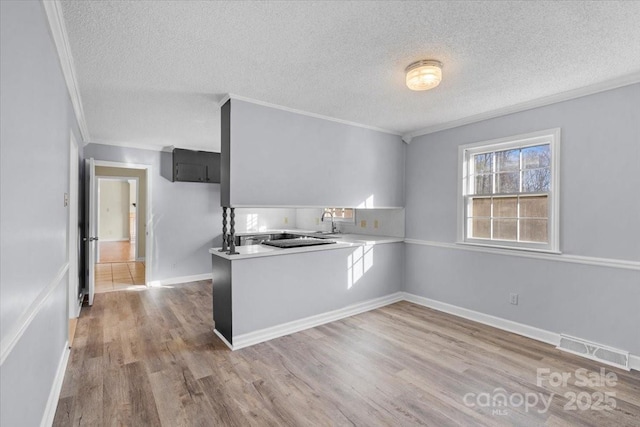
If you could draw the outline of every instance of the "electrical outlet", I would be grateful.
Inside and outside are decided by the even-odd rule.
[[[511,293],[510,296],[510,304],[514,305],[518,305],[518,294],[514,293]]]
[[[376,220],[374,220],[374,229],[378,229],[379,227],[379,222],[376,218]]]
[[[361,220],[360,223],[360,227],[362,228],[366,228],[367,224],[367,221],[365,220]]]
[[[315,224],[318,225],[320,224],[320,218],[315,218]]]
[[[284,224],[288,224],[288,217],[284,217]]]

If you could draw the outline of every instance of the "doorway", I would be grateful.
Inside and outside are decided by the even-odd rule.
[[[95,267],[95,293],[129,290],[140,290],[146,288],[147,277],[146,250],[146,228],[148,192],[147,173],[146,169],[137,169],[112,165],[103,165],[104,162],[96,161],[95,169],[97,193],[97,223],[98,241]]]

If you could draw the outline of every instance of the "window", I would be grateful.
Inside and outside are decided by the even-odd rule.
[[[559,250],[558,239],[558,197],[559,179],[558,175],[560,128],[463,146],[459,148],[460,176],[462,181],[460,199],[459,242],[500,247],[555,252]]]
[[[355,223],[354,209],[350,208],[325,208],[323,213],[326,213],[328,217],[333,218],[333,222],[348,222]]]

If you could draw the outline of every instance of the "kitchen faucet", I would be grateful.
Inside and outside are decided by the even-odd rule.
[[[332,234],[337,233],[337,224],[335,224],[334,219],[334,215],[332,212],[328,211],[325,210],[321,216],[321,220],[323,223],[326,215],[330,215],[331,217],[331,232]]]

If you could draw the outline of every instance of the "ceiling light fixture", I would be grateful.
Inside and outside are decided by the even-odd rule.
[[[420,60],[409,65],[406,69],[406,84],[409,89],[416,91],[420,91],[432,89],[439,85],[442,79],[442,63],[436,60]]]

